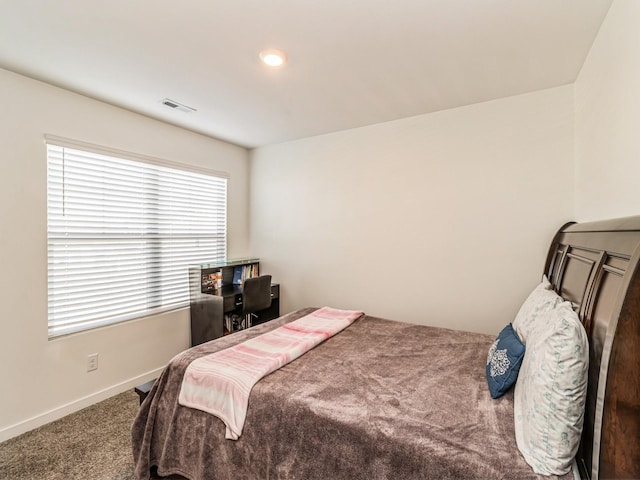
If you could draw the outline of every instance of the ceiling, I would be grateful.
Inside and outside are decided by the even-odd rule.
[[[250,148],[426,113],[567,84],[575,80],[612,0],[108,0],[0,0],[0,67],[223,140]],[[272,47],[285,51],[288,57],[287,66],[271,70],[259,63],[259,51]],[[160,103],[166,97],[198,110],[190,113],[172,110]]]

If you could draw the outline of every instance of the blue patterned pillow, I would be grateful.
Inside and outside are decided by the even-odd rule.
[[[498,398],[503,395],[516,382],[525,351],[525,347],[514,330],[510,323],[502,330],[488,352],[486,368],[487,381],[492,398]]]

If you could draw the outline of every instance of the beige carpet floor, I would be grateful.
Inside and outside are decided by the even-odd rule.
[[[138,408],[138,396],[130,390],[0,444],[0,480],[133,480],[133,465],[131,445],[131,426]]]

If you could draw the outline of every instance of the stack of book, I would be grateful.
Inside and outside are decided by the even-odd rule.
[[[245,279],[259,276],[259,268],[258,264],[251,264],[247,265],[243,265],[234,267],[233,284],[236,285],[242,285]]]
[[[239,331],[252,326],[250,315],[244,316],[240,314],[236,313],[224,314],[224,330],[223,334],[225,335]]]

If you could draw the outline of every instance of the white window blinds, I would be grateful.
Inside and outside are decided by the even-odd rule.
[[[189,296],[188,285],[188,265],[226,259],[226,219],[227,179],[221,176],[180,169],[166,164],[139,161],[94,151],[87,151],[56,144],[47,139],[48,177],[47,211],[48,215],[48,316],[50,337],[87,329],[187,305]]]

